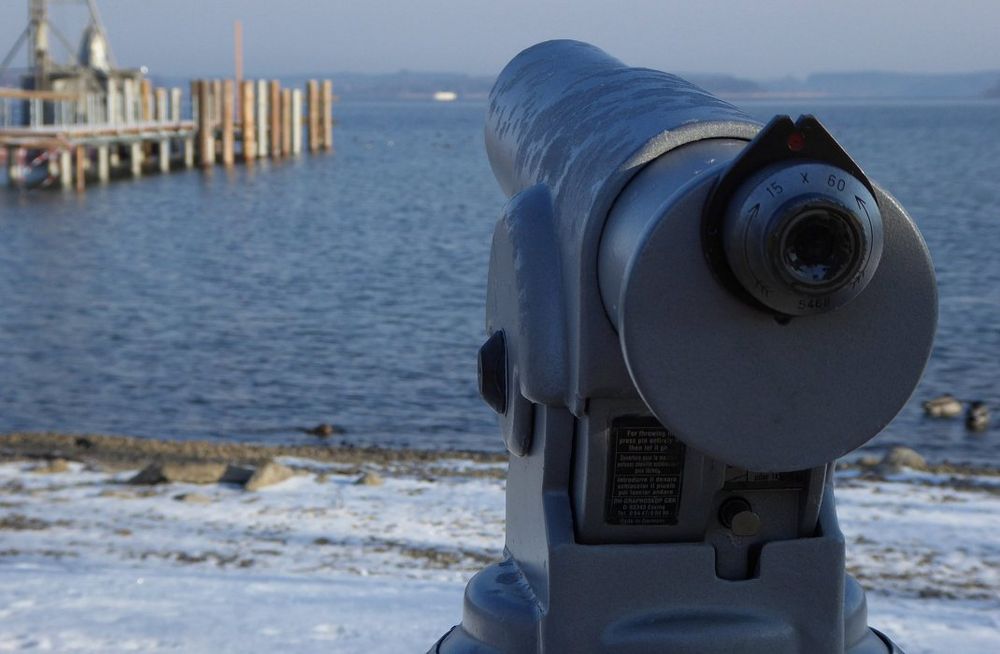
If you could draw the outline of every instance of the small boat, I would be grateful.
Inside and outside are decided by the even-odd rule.
[[[452,102],[458,99],[458,95],[455,91],[438,91],[433,94],[433,100],[439,102]]]

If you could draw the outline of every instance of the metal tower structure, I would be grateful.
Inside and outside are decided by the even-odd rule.
[[[100,41],[103,54],[109,66],[114,68],[114,60],[99,11],[95,0],[28,0],[28,22],[0,64],[0,75],[7,71],[23,46],[27,44],[27,61],[28,71],[25,81],[37,90],[49,89],[50,76],[54,69],[64,70],[88,66],[91,62],[83,60],[95,39]],[[83,34],[82,43],[76,47],[56,26],[50,18],[50,7],[57,4],[81,6],[87,8],[88,22]],[[68,56],[64,59],[56,59],[51,46],[50,37],[54,37],[64,48]]]

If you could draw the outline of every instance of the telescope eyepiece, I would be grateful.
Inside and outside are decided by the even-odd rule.
[[[792,284],[805,292],[826,292],[842,283],[857,271],[861,263],[864,229],[854,215],[821,201],[813,205],[794,209],[776,234],[777,250],[772,256],[774,263]]]
[[[814,314],[832,310],[848,302],[863,291],[878,264],[882,249],[882,222],[875,199],[861,182],[841,169],[822,163],[775,164],[747,180],[734,194],[723,223],[723,244],[728,264],[742,286],[755,299],[773,311],[792,316]]]

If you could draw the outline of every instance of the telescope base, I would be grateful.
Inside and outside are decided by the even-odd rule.
[[[743,654],[801,654],[793,628],[765,618],[755,618],[746,614],[720,612],[711,614],[679,610],[673,615],[651,615],[608,624],[590,646],[581,649],[579,631],[590,631],[597,616],[582,614],[574,621],[563,621],[560,629],[543,628],[541,612],[524,577],[510,558],[483,570],[471,580],[466,590],[463,622],[448,632],[429,650],[428,654],[562,654],[648,654],[654,652],[668,652],[672,654],[714,654],[739,651]],[[843,649],[844,654],[904,654],[902,650],[883,634],[867,626],[867,611],[862,589],[852,577],[847,576],[845,582],[844,633],[855,637]]]

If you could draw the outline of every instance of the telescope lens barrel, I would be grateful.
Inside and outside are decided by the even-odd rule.
[[[782,314],[795,316],[827,312],[845,304],[862,292],[879,263],[883,241],[883,226],[876,201],[862,182],[839,168],[821,163],[776,164],[749,179],[734,195],[723,223],[723,244],[729,265],[741,285],[760,303]]]
[[[792,215],[783,227],[778,238],[780,265],[791,281],[800,285],[804,291],[829,289],[842,282],[860,263],[860,244],[862,228],[853,216],[833,207],[816,206],[806,207]]]

